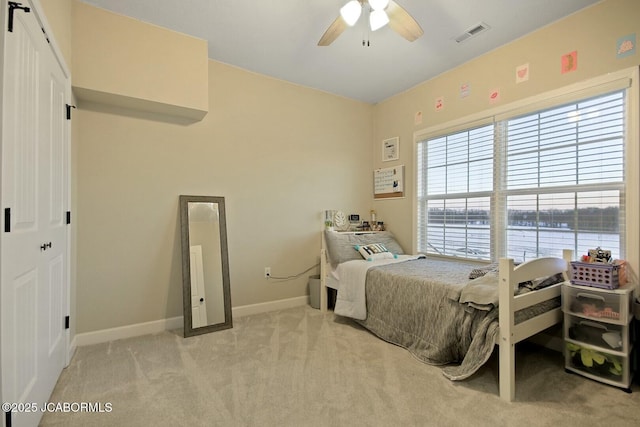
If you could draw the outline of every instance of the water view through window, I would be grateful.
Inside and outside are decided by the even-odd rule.
[[[562,249],[572,249],[578,253],[597,247],[611,250],[614,257],[622,257],[624,229],[624,92],[621,91],[558,107],[418,142],[418,212],[418,248],[421,252],[489,260],[505,255],[519,261],[544,256],[562,256]],[[496,253],[496,248],[502,248],[502,254]]]

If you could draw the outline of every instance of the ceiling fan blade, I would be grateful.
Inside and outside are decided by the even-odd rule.
[[[425,33],[415,19],[403,8],[394,1],[391,0],[386,10],[388,16],[390,21],[389,26],[396,32],[404,38],[411,42],[413,42]]]
[[[334,21],[328,28],[323,35],[319,41],[317,45],[320,46],[327,46],[331,44],[348,26],[344,19],[339,15]]]

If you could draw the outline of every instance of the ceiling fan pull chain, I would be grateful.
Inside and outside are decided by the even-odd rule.
[[[364,26],[364,27],[362,39],[362,46],[365,47],[369,47],[370,45],[370,33],[369,29],[367,25]]]

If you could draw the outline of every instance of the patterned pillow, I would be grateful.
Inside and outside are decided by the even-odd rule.
[[[558,274],[533,280],[523,282],[519,283],[516,289],[519,292],[535,290],[541,289],[564,281],[564,275],[561,273]],[[476,268],[471,271],[468,278],[472,280],[477,278],[482,277],[491,272],[498,273],[499,262],[495,262],[482,267]],[[518,265],[522,263],[518,262],[513,265]]]
[[[476,268],[471,271],[469,275],[469,279],[475,279],[483,276],[490,272],[498,272],[499,263],[498,262],[494,262],[485,266]]]
[[[523,287],[532,290],[538,290],[565,281],[564,275],[561,273],[559,273],[554,275],[540,278],[530,281],[524,282],[519,284],[519,287]]]
[[[365,260],[370,261],[381,259],[390,259],[397,258],[397,255],[392,254],[383,244],[377,243],[373,243],[366,245],[355,245],[354,247],[362,256]]]

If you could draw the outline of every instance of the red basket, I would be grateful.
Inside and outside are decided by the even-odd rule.
[[[570,280],[572,284],[609,289],[615,289],[626,284],[626,261],[618,260],[613,264],[585,263],[575,261],[571,262],[571,278]]]

